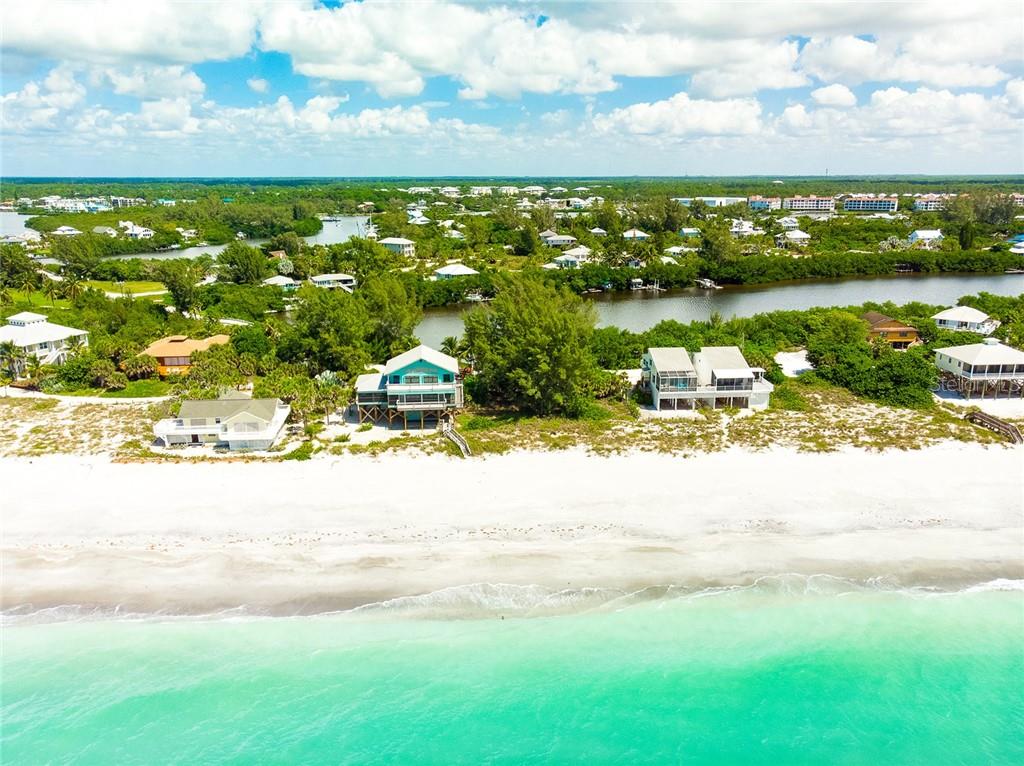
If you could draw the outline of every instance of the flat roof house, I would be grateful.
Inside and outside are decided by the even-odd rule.
[[[978,309],[966,306],[957,306],[942,311],[931,317],[936,323],[939,328],[948,330],[972,332],[982,335],[989,335],[1002,324]]]
[[[368,373],[358,376],[356,383],[356,405],[360,422],[385,420],[390,428],[398,420],[406,430],[411,420],[424,428],[430,419],[439,424],[444,417],[463,406],[463,386],[457,359],[427,346],[421,345],[389,360],[381,372]]]
[[[280,436],[291,410],[290,406],[275,398],[262,399],[232,398],[211,400],[187,400],[182,402],[177,417],[162,419],[154,425],[154,436],[166,446],[212,444],[226,447],[231,450],[269,450]]]
[[[341,273],[328,273],[326,274],[314,275],[310,277],[310,282],[317,287],[327,289],[341,289],[351,293],[357,285],[357,281],[355,277],[349,274]]]
[[[691,355],[683,347],[649,348],[642,358],[641,385],[649,389],[655,410],[690,410],[700,407],[716,408],[729,407],[760,409],[767,407],[773,385],[764,379],[764,369],[750,367],[737,346],[705,347]]]
[[[191,358],[194,353],[205,351],[214,346],[228,343],[230,339],[228,335],[218,334],[205,339],[191,339],[183,335],[168,336],[152,343],[141,353],[154,357],[158,366],[158,373],[161,377],[173,374],[187,374],[192,363]]]
[[[65,361],[68,352],[75,343],[88,346],[88,332],[86,331],[49,322],[46,316],[30,312],[21,312],[8,317],[6,326],[0,327],[0,343],[10,342],[27,354],[34,356],[44,364],[59,364]]]
[[[415,243],[411,240],[400,237],[388,237],[377,241],[390,251],[403,256],[411,257],[415,257]]]
[[[902,322],[877,312],[870,311],[860,316],[869,326],[869,340],[873,341],[877,339],[883,340],[890,344],[894,349],[902,350],[921,341],[917,329]]]
[[[1003,344],[996,338],[985,338],[980,343],[936,349],[935,362],[945,383],[970,399],[974,395],[997,397],[1002,394],[1024,398],[1024,351]]]

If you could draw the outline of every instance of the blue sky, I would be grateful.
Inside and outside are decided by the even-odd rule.
[[[997,0],[970,3],[553,3],[367,2],[327,5],[309,0],[195,2],[86,0],[72,4],[40,0],[2,7],[3,175],[258,175],[723,174],[998,173],[1024,172],[1024,65],[1024,5]]]

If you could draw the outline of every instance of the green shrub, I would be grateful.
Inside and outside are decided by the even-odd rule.
[[[281,460],[294,460],[303,461],[311,459],[312,455],[314,454],[315,448],[312,441],[305,441],[299,446],[287,453],[281,456]]]

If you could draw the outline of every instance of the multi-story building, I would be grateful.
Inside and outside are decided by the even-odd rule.
[[[919,212],[936,212],[944,209],[947,199],[947,195],[935,194],[925,194],[915,198],[913,204],[914,211]]]
[[[844,210],[847,212],[886,212],[893,213],[898,211],[898,198],[894,196],[854,195],[844,199]]]
[[[835,199],[831,197],[804,196],[796,196],[783,199],[783,208],[789,210],[811,212],[835,212]]]
[[[747,197],[719,197],[701,196],[703,197],[685,198],[673,198],[673,200],[686,207],[691,206],[693,202],[698,201],[710,207],[725,207],[730,205],[746,203]]]
[[[943,377],[963,395],[969,398],[974,395],[997,397],[1001,394],[1024,397],[1024,351],[1003,344],[996,338],[985,338],[981,343],[936,349],[935,363]]]
[[[920,338],[917,329],[913,327],[878,312],[870,311],[862,315],[862,319],[869,325],[869,341],[880,339],[886,342],[894,349],[902,350],[919,342]]]
[[[649,389],[655,410],[690,410],[700,407],[712,408],[735,407],[745,409],[765,409],[774,386],[764,379],[764,369],[750,367],[737,346],[718,347],[705,347],[691,355],[683,347],[649,348],[642,358],[641,385]]]
[[[49,322],[46,316],[30,312],[21,312],[8,317],[6,326],[0,327],[0,343],[12,343],[27,356],[32,355],[44,364],[62,364],[70,351],[75,345],[88,346],[88,332],[86,331]],[[22,365],[18,363],[20,373]]]
[[[269,450],[280,436],[291,410],[290,406],[277,399],[224,398],[211,400],[186,400],[182,402],[177,417],[163,419],[154,424],[154,436],[166,446],[205,445],[223,446],[231,450]]]
[[[411,257],[415,257],[415,243],[411,240],[400,237],[389,237],[379,240],[379,243],[392,252],[404,256]]]
[[[183,335],[168,336],[152,343],[142,353],[156,359],[158,372],[160,376],[187,374],[192,364],[192,355],[198,352],[205,351],[216,345],[227,344],[230,340],[228,335],[220,334],[203,339],[191,339]]]
[[[352,292],[357,285],[357,281],[355,277],[349,274],[343,273],[326,273],[317,275],[310,276],[310,282],[317,287],[327,289],[341,289],[348,292]]]
[[[748,198],[748,205],[751,210],[764,211],[777,210],[781,208],[781,198],[775,197],[766,198],[759,196],[752,196]]]
[[[356,407],[360,422],[386,422],[390,428],[397,420],[407,430],[410,421],[424,429],[430,419],[439,425],[443,418],[463,406],[463,387],[458,360],[423,344],[389,360],[382,371],[358,376],[356,383]]]

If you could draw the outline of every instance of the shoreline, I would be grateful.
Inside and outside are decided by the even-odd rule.
[[[811,453],[731,450],[685,458],[646,452],[599,458],[579,451],[521,452],[469,461],[440,456],[348,457],[298,463],[114,463],[101,457],[0,458],[0,483],[13,489],[3,511],[1,600],[5,615],[62,607],[160,615],[203,615],[241,608],[262,615],[318,614],[459,589],[473,607],[475,588],[537,589],[537,594],[597,590],[630,594],[670,586],[690,590],[747,585],[772,576],[823,576],[861,583],[880,578],[901,588],[959,589],[999,580],[1024,580],[1022,450],[950,443],[915,451]]]

